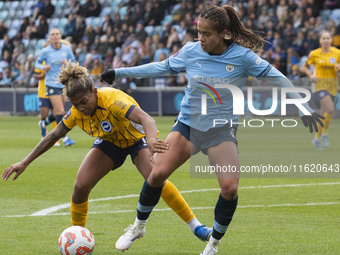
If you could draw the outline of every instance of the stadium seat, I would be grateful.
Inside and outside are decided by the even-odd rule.
[[[112,1],[112,7],[116,7],[116,8],[121,4],[121,0],[114,0],[116,1]]]
[[[65,8],[64,4],[65,6],[65,0],[58,0],[56,4],[55,5],[55,9],[58,9]]]
[[[144,29],[149,36],[152,36],[154,30],[154,26],[146,26]]]
[[[13,1],[10,6],[10,9],[16,10],[17,9],[19,5],[19,1]]]
[[[69,20],[65,17],[64,17],[59,20],[59,24],[58,27],[60,27],[64,28],[68,21]]]
[[[92,24],[92,17],[89,17],[85,18],[86,27],[87,26],[88,26]]]
[[[121,19],[125,19],[124,18],[127,13],[127,6],[122,6],[124,7],[119,8],[119,13],[121,17]]]
[[[94,17],[93,16],[92,21],[91,23],[94,28],[99,25],[100,27],[101,23],[101,18],[99,17]]]
[[[52,28],[57,28],[59,24],[59,18],[52,18],[49,24],[49,28],[51,29]]]
[[[14,19],[16,20],[13,20],[11,24],[10,29],[14,29],[19,30],[22,23],[22,20],[18,19]]]
[[[16,18],[16,10],[14,9],[10,9],[8,12],[8,14],[7,19],[8,19],[12,20]]]
[[[160,37],[162,33],[162,26],[155,26],[153,31],[153,35],[158,34]]]
[[[53,14],[52,18],[62,18],[63,16],[63,8],[57,8]]]
[[[38,57],[40,54],[42,50],[42,48],[35,48],[34,53],[33,52],[34,57]]]
[[[340,22],[340,9],[334,9],[331,14],[329,18],[333,20],[334,20],[334,21],[336,24],[337,26]]]
[[[0,12],[0,20],[6,20],[6,19],[8,15],[8,11],[6,10],[4,10]]]
[[[36,47],[39,48],[43,48],[44,44],[46,43],[46,39],[39,39],[37,42],[37,43]]]
[[[0,52],[1,51],[3,47],[4,41],[3,39],[0,39],[0,50],[1,48]]]
[[[23,11],[22,17],[28,17],[32,15],[32,10],[28,8],[29,9],[25,8],[24,13]]]
[[[107,14],[111,14],[112,10],[111,7],[107,7],[103,8],[100,14],[100,17],[102,17],[106,15]]]
[[[161,22],[162,27],[165,23],[171,23],[172,21],[173,16],[171,15],[166,15],[162,21]]]
[[[14,37],[18,34],[18,30],[14,29],[10,29],[8,33],[9,38],[13,38]]]
[[[25,6],[25,10],[31,10],[32,5],[34,5],[35,1],[31,0],[29,1],[27,1]]]

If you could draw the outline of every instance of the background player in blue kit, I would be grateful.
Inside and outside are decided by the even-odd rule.
[[[55,118],[57,124],[61,121],[65,113],[65,99],[62,94],[62,91],[64,87],[58,80],[61,66],[67,63],[68,60],[75,61],[75,58],[72,51],[71,47],[61,43],[61,35],[59,29],[52,29],[49,34],[50,45],[43,49],[35,64],[35,68],[46,71],[45,83],[46,85],[46,96],[48,96],[52,104],[53,108],[53,113],[45,120],[38,122],[43,130],[46,126],[54,121]],[[62,139],[65,147],[70,146],[76,142],[72,140],[66,136]],[[45,65],[42,64],[45,60]]]
[[[101,76],[102,80],[111,83],[116,79],[126,77],[151,77],[164,75],[169,73],[176,74],[182,71],[186,72],[189,78],[189,83],[185,90],[185,95],[182,101],[178,120],[165,140],[171,147],[164,153],[158,155],[151,173],[145,182],[141,192],[137,209],[137,217],[133,227],[120,237],[116,243],[116,248],[122,250],[130,248],[133,242],[144,232],[147,220],[154,206],[158,203],[164,181],[194,153],[201,151],[207,154],[211,165],[230,166],[239,169],[240,165],[238,155],[236,135],[236,128],[229,125],[214,127],[211,120],[222,117],[236,122],[239,116],[233,115],[233,102],[229,92],[225,91],[220,93],[220,98],[225,99],[220,105],[207,104],[207,115],[201,115],[201,103],[199,91],[207,87],[212,88],[227,81],[241,89],[250,75],[260,78],[271,77],[271,82],[282,87],[293,87],[292,83],[282,74],[266,61],[258,57],[252,50],[260,49],[263,45],[263,39],[244,28],[233,8],[227,5],[221,6],[207,6],[200,13],[197,25],[199,42],[187,42],[180,51],[164,61],[131,68],[121,68],[114,70],[105,70]],[[215,216],[212,236],[201,254],[206,255],[216,254],[221,239],[227,230],[237,206],[238,196],[238,175],[224,176],[217,174],[221,192],[215,207]],[[302,104],[307,112],[301,117],[305,126],[309,126],[311,133],[314,128],[317,132],[317,123],[321,123],[321,116],[314,112],[307,104]],[[297,94],[291,92],[290,96],[297,99],[302,98]]]

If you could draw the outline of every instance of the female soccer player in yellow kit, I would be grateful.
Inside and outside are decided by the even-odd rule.
[[[62,121],[54,130],[44,137],[31,153],[20,162],[8,167],[2,175],[2,179],[6,180],[16,171],[13,181],[22,173],[31,162],[53,146],[56,141],[77,125],[87,134],[97,138],[81,165],[77,175],[71,200],[71,220],[73,225],[85,226],[88,210],[88,200],[89,194],[98,181],[111,171],[121,166],[129,155],[143,177],[147,178],[152,168],[150,153],[162,153],[170,147],[167,143],[157,139],[158,133],[154,119],[142,110],[134,99],[120,90],[109,88],[96,89],[86,69],[77,63],[73,64],[69,62],[62,68],[59,78],[60,82],[65,86],[63,92],[70,100],[73,105],[69,112],[64,116]],[[167,204],[184,220],[195,235],[204,241],[209,239],[212,229],[206,227],[199,222],[175,186],[168,179],[163,189],[162,197]]]
[[[304,66],[302,66],[301,71],[307,74],[315,84],[315,90],[313,94],[314,97],[320,105],[321,113],[325,118],[323,121],[324,127],[318,126],[319,130],[313,140],[313,143],[317,150],[321,150],[325,147],[329,147],[328,134],[328,130],[335,108],[334,101],[338,91],[338,77],[337,73],[340,69],[340,50],[334,47],[331,47],[332,39],[330,32],[324,30],[319,38],[320,48],[317,49],[310,52],[309,57]],[[309,67],[311,65],[315,66],[314,72],[310,72]]]

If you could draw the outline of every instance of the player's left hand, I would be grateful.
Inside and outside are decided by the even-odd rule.
[[[163,153],[167,150],[169,149],[169,144],[164,141],[153,138],[149,139],[148,138],[147,142],[149,149],[152,154],[157,153]]]
[[[321,119],[325,119],[325,117],[315,112],[314,111],[311,115],[307,115],[301,116],[302,121],[305,127],[309,127],[309,130],[312,134],[314,128],[315,132],[319,132],[318,131],[317,123],[319,123],[322,128],[324,125]]]

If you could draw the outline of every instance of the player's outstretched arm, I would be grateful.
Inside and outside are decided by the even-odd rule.
[[[61,122],[57,127],[41,140],[38,144],[29,155],[20,162],[17,163],[12,165],[5,170],[1,177],[2,179],[6,181],[13,173],[16,173],[13,179],[13,181],[17,179],[24,171],[26,168],[31,162],[53,146],[57,140],[58,140],[68,132],[63,126]]]
[[[113,69],[108,69],[104,70],[100,77],[100,81],[102,82],[104,81],[108,83],[108,84],[112,84],[115,79],[125,78],[127,77],[144,78],[162,76],[170,73],[170,71],[167,66],[165,61],[161,61],[163,62],[154,62],[138,66],[132,67],[121,68]]]

